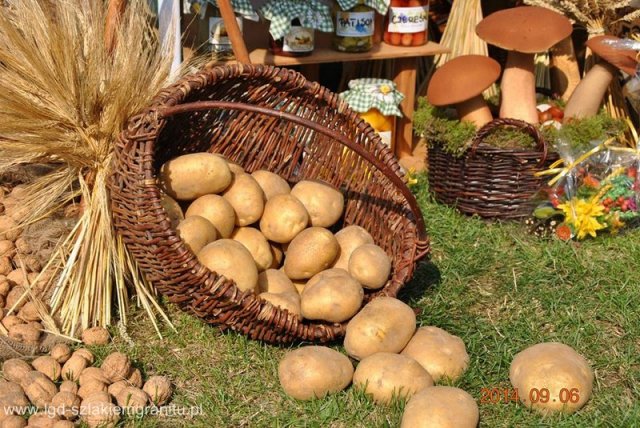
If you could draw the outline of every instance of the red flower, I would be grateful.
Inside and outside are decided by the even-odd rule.
[[[565,241],[569,241],[573,235],[569,226],[565,224],[561,224],[561,225],[557,227],[555,232],[557,237],[562,240]]]

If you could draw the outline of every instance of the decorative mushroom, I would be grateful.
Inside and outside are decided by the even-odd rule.
[[[615,46],[615,42],[621,40],[613,36],[597,36],[587,41],[587,46],[603,60],[592,67],[587,73],[574,91],[565,108],[564,122],[574,118],[590,117],[596,115],[601,104],[608,87],[619,69],[630,75],[635,75],[638,62],[636,58],[637,51],[631,49]]]
[[[496,12],[483,19],[476,27],[476,32],[480,38],[493,45],[509,51],[501,83],[501,91],[502,95],[500,111],[500,117],[518,119],[534,124],[539,123],[536,105],[536,94],[534,68],[534,54],[546,51],[554,45],[569,36],[572,32],[571,22],[564,16],[551,10],[540,7],[531,7],[527,6],[508,9]]]
[[[427,92],[427,98],[430,104],[436,106],[455,105],[460,120],[474,123],[478,129],[493,119],[491,112],[481,93],[494,83],[500,75],[500,65],[494,60],[488,57],[479,55],[464,55],[452,59],[436,70],[430,81]]]

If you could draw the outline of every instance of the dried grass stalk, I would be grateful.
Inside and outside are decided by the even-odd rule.
[[[29,163],[55,164],[55,170],[27,187],[28,195],[23,202],[29,209],[21,224],[27,225],[49,216],[63,205],[81,200],[81,215],[71,234],[61,241],[51,265],[62,272],[50,286],[52,310],[61,322],[62,332],[73,336],[79,327],[111,324],[112,302],[116,300],[121,319],[126,321],[129,292],[126,284],[132,284],[142,305],[153,318],[161,310],[154,299],[153,290],[141,275],[112,227],[109,197],[106,182],[109,175],[114,140],[130,116],[141,109],[169,81],[172,52],[163,48],[156,30],[151,25],[152,17],[145,0],[130,0],[116,31],[116,44],[110,56],[105,47],[105,24],[107,5],[101,0],[58,0],[44,3],[38,0],[12,0],[11,5],[0,13],[0,174],[13,167]]]

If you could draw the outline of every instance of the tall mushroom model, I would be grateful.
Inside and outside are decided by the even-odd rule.
[[[605,94],[613,79],[619,69],[630,75],[635,75],[638,62],[636,57],[637,51],[615,45],[620,39],[613,36],[597,36],[587,41],[587,46],[603,60],[596,64],[590,69],[576,88],[567,103],[565,110],[564,122],[574,118],[580,118],[591,117],[597,114]]]
[[[427,92],[427,98],[430,104],[437,106],[455,105],[460,120],[474,123],[478,129],[493,119],[491,112],[481,93],[496,81],[500,74],[500,65],[494,60],[488,57],[479,55],[464,55],[452,59],[439,68],[433,75],[430,81]]]
[[[551,10],[540,7],[531,7],[527,6],[508,9],[496,12],[483,19],[476,27],[476,32],[480,38],[493,45],[509,51],[501,83],[502,96],[500,110],[500,117],[518,119],[534,124],[538,124],[538,113],[536,107],[536,95],[534,67],[534,54],[546,51],[572,33],[572,24],[566,17]]]

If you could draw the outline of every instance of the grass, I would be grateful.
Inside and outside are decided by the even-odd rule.
[[[428,194],[425,183],[420,183],[417,191],[433,242],[432,264],[423,264],[402,297],[422,310],[419,324],[439,326],[463,338],[471,358],[469,370],[455,385],[468,391],[479,401],[482,388],[509,388],[508,369],[514,355],[528,346],[545,341],[561,341],[571,346],[587,358],[595,371],[594,393],[587,405],[575,414],[544,417],[515,403],[480,404],[481,427],[640,427],[640,336],[640,291],[637,273],[640,251],[640,229],[615,237],[606,236],[578,243],[565,243],[555,240],[543,241],[525,232],[521,224],[495,224],[459,215],[452,209],[434,204]],[[354,389],[312,402],[298,402],[285,396],[278,384],[277,365],[286,350],[251,341],[233,333],[223,333],[177,311],[169,304],[168,308],[178,332],[164,329],[165,340],[158,339],[144,313],[134,314],[132,336],[136,345],[131,349],[117,336],[113,347],[123,348],[141,363],[144,372],[168,374],[178,387],[173,400],[176,405],[201,406],[205,415],[194,418],[149,418],[132,424],[139,427],[210,426],[292,427],[394,427],[399,425],[403,406],[400,402],[388,407],[377,406]],[[100,349],[98,355],[104,355],[108,349]]]

